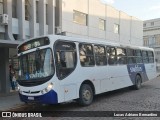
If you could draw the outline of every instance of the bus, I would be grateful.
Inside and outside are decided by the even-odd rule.
[[[151,48],[128,45],[124,45],[119,43],[114,43],[103,40],[95,40],[80,38],[66,36],[56,35],[48,35],[30,39],[18,46],[19,74],[18,81],[17,79],[18,84],[19,94],[20,100],[26,103],[33,102],[44,104],[55,104],[75,100],[80,104],[84,106],[90,105],[93,101],[94,96],[98,94],[119,89],[131,86],[135,89],[141,89],[142,83],[150,80],[156,77],[156,67],[154,55],[154,50]]]

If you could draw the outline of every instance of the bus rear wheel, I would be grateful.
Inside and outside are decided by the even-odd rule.
[[[78,101],[80,105],[85,106],[86,106],[90,105],[93,101],[93,91],[90,85],[86,84],[82,84],[82,85],[79,92],[79,97]]]
[[[135,79],[135,83],[134,88],[135,90],[139,90],[141,87],[142,80],[140,75],[136,75]]]

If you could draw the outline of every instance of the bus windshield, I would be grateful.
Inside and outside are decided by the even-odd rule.
[[[19,56],[19,65],[20,63],[19,72],[19,80],[28,80],[44,78],[50,76],[54,74],[54,72],[53,57],[51,49],[47,48],[48,49],[43,49],[41,50],[37,49],[36,51],[26,54]]]

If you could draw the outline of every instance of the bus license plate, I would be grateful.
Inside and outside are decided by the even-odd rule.
[[[28,97],[28,100],[34,100],[34,97]]]

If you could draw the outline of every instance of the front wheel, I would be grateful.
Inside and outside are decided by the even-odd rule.
[[[82,84],[82,85],[79,92],[79,99],[78,100],[79,104],[85,106],[90,105],[93,101],[93,91],[90,85],[86,84]]]
[[[138,74],[135,79],[135,82],[134,89],[139,90],[141,87],[142,80],[140,76]]]

